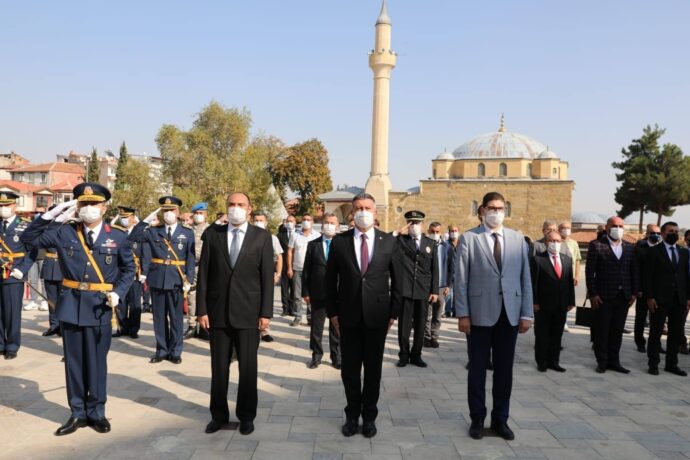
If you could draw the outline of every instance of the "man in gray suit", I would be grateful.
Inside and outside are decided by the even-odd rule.
[[[493,348],[493,409],[491,415],[491,429],[498,435],[507,440],[514,440],[514,434],[507,424],[512,383],[512,372],[517,334],[528,332],[533,319],[532,290],[528,248],[521,233],[504,227],[505,199],[499,192],[489,192],[483,198],[483,224],[463,234],[456,263],[456,274],[454,282],[455,302],[459,330],[467,334],[469,359],[468,394],[471,422],[469,433],[474,440],[483,438],[484,420],[487,414],[485,402],[485,389],[486,371],[489,354]]]

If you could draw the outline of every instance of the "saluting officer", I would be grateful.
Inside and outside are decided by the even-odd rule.
[[[46,248],[40,275],[43,282],[47,299],[50,304],[49,309],[49,326],[47,330],[43,332],[42,336],[60,335],[60,324],[56,312],[57,304],[59,296],[59,288],[63,279],[62,273],[59,266],[58,260],[58,256],[56,248]],[[49,207],[49,211],[54,209],[57,206],[54,204]]]
[[[20,238],[28,225],[28,221],[16,217],[16,201],[19,196],[11,192],[1,192],[0,197],[0,269],[1,273],[0,284],[0,351],[6,360],[16,358],[21,340],[21,316],[24,287],[23,280],[36,259],[36,251],[29,252]]]
[[[147,282],[151,293],[156,344],[156,352],[149,362],[158,364],[166,358],[176,365],[182,362],[181,355],[183,347],[183,304],[193,282],[195,273],[195,244],[194,231],[187,225],[178,223],[179,209],[183,202],[178,198],[173,196],[164,196],[159,199],[160,209],[163,213],[162,223],[149,227],[148,231],[142,233],[143,241],[142,275]],[[151,215],[144,220],[145,225],[149,223],[155,216]]]
[[[195,276],[192,284],[196,284],[196,279],[198,271],[197,266],[199,262],[203,245],[202,236],[205,230],[209,227],[208,218],[208,204],[203,201],[192,206],[191,210],[193,214],[193,228],[195,239]],[[198,327],[196,315],[196,296],[191,294],[188,298],[188,328],[184,335],[185,339],[193,337],[198,337],[207,340],[209,339],[208,332]]]
[[[107,433],[112,428],[105,416],[107,370],[107,355],[111,342],[113,310],[128,291],[133,281],[135,272],[130,245],[126,233],[104,223],[103,218],[111,195],[108,189],[96,183],[81,183],[72,190],[76,200],[60,204],[33,221],[21,236],[21,241],[29,246],[37,248],[56,248],[61,271],[64,277],[60,291],[56,314],[61,326],[65,360],[66,389],[71,413],[71,418],[54,433],[59,436],[70,434],[82,427],[90,426],[99,433]],[[80,221],[66,222],[74,218],[76,212]],[[63,225],[52,225],[53,220]]]
[[[140,327],[142,307],[142,290],[141,269],[142,247],[141,242],[130,241],[133,259],[135,267],[135,279],[126,295],[121,301],[117,309],[117,316],[119,328],[117,332],[113,334],[113,338],[128,335],[133,339],[137,339]],[[123,206],[118,206],[118,225],[112,225],[130,235],[133,231],[136,223],[136,209],[131,207]]]
[[[402,297],[402,303],[399,316],[398,337],[400,350],[399,355],[398,367],[405,367],[408,362],[419,367],[427,367],[421,356],[427,317],[428,305],[437,301],[439,288],[438,283],[438,259],[436,255],[436,242],[422,234],[422,223],[426,215],[420,211],[408,211],[404,216],[408,224],[407,233],[398,235],[395,257],[396,263],[399,267],[401,273],[395,278]],[[413,345],[410,350],[410,335],[414,327]]]

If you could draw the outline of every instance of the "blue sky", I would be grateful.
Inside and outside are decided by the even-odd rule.
[[[0,152],[15,151],[35,161],[50,161],[71,149],[86,153],[93,146],[116,149],[124,139],[133,153],[156,153],[154,138],[163,122],[189,127],[196,112],[213,98],[229,106],[246,106],[253,114],[255,130],[278,136],[289,144],[317,136],[329,149],[334,182],[362,186],[369,172],[372,77],[366,54],[373,47],[374,23],[380,7],[380,0],[316,1],[308,0],[49,2],[0,0]],[[690,154],[690,61],[688,27],[690,4],[687,0],[648,1],[636,0],[559,2],[543,0],[463,1],[456,0],[388,1],[393,25],[393,48],[400,54],[392,82],[390,172],[395,189],[407,189],[431,174],[431,159],[446,148],[450,151],[475,135],[497,129],[501,112],[505,112],[507,128],[539,139],[571,164],[571,178],[576,181],[573,210],[612,213],[617,207],[612,198],[616,185],[611,163],[620,159],[620,149],[641,134],[643,125],[657,123],[668,129],[664,141],[676,143]],[[675,216],[690,225],[690,210],[682,208]]]

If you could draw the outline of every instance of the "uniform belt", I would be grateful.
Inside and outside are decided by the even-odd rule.
[[[62,285],[68,288],[75,289],[82,291],[113,291],[113,285],[109,283],[94,283],[74,281],[74,280],[63,279]]]
[[[15,258],[22,257],[26,254],[24,252],[12,253],[4,252],[0,252],[0,257],[8,257]]]
[[[164,259],[152,258],[151,261],[152,263],[166,265],[183,266],[187,263],[184,261],[180,261],[169,259]]]
[[[53,259],[57,260],[58,258],[58,254],[56,253],[45,253],[45,258]]]

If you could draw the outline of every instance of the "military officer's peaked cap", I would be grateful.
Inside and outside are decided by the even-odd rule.
[[[132,215],[136,212],[136,209],[131,207],[123,206],[118,206],[119,211],[119,215],[122,217],[128,217]]]
[[[424,212],[413,210],[409,211],[404,214],[404,218],[409,222],[410,221],[420,222],[424,220],[425,216]]]
[[[97,183],[85,182],[74,187],[73,192],[74,197],[80,202],[102,202],[110,200],[111,194],[107,188]]]
[[[174,196],[164,196],[159,198],[159,202],[161,209],[166,210],[176,209],[183,205],[182,200]]]
[[[208,204],[205,202],[201,202],[194,204],[191,209],[192,212],[203,211],[208,211]]]
[[[1,191],[0,194],[0,205],[5,205],[14,204],[19,197],[18,195],[12,192],[5,191]]]

